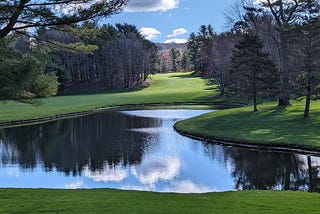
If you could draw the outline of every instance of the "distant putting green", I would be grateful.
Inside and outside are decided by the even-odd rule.
[[[288,191],[283,192],[277,191],[247,191],[216,193],[194,194],[153,193],[149,192],[125,191],[104,189],[82,190],[58,190],[36,189],[0,189],[0,212],[3,213],[103,213],[186,213],[283,213],[318,213],[320,205],[320,194]]]
[[[166,103],[197,102],[218,102],[225,101],[225,99],[219,97],[218,92],[207,85],[205,81],[189,72],[190,73],[174,73],[153,75],[151,78],[153,82],[149,87],[138,89],[133,89],[121,90],[110,92],[101,92],[93,94],[89,94],[61,96],[57,96],[38,100],[44,104],[38,107],[33,106],[33,105],[9,101],[5,103],[1,102],[0,105],[0,121],[21,120],[55,115],[63,113],[75,112],[79,112],[87,110],[91,110],[98,107],[114,106],[118,105],[135,104]]]
[[[279,108],[275,102],[269,102],[259,106],[259,112],[252,113],[252,106],[241,108],[223,110],[203,115],[183,121],[178,122],[175,126],[178,130],[194,135],[208,138],[239,143],[249,143],[271,145],[320,150],[320,101],[312,103],[310,119],[303,119],[304,102],[293,101],[292,106],[285,108]]]

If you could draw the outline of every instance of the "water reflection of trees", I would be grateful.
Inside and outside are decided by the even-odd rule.
[[[206,145],[206,150],[210,156],[224,163],[231,171],[234,181],[235,189],[248,190],[258,189],[263,190],[269,189],[286,190],[299,190],[316,192],[320,192],[320,158],[290,153],[260,151],[230,147],[223,147],[215,145]]]
[[[43,163],[46,170],[50,171],[55,167],[58,171],[62,171],[68,174],[80,174],[84,166],[89,166],[92,171],[102,169],[106,162],[111,167],[120,163],[124,165],[139,163],[146,148],[150,147],[150,143],[156,143],[157,133],[133,132],[128,130],[132,128],[155,127],[160,126],[160,120],[149,118],[140,118],[127,116],[116,112],[106,112],[78,118],[57,121],[39,125],[5,129],[0,136],[2,142],[0,150],[3,164],[17,163],[24,168],[32,168],[36,166],[39,161]]]

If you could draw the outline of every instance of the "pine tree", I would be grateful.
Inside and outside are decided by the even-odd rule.
[[[180,64],[181,53],[180,52],[177,48],[172,48],[170,51],[169,55],[171,60],[172,70],[173,72],[177,72],[179,70]]]
[[[189,57],[187,52],[183,52],[181,62],[181,69],[184,71],[189,71],[190,69],[190,62]]]
[[[296,81],[294,81],[295,96],[300,97],[305,97],[305,101],[304,118],[310,117],[309,116],[311,101],[320,97],[320,75],[319,71],[320,67],[320,63],[319,59],[320,55],[320,2],[312,0],[305,0],[304,4],[299,8],[302,12],[300,17],[300,21],[292,28],[290,32],[292,45],[294,48],[294,59],[295,59],[293,63],[297,71]]]
[[[11,32],[25,32],[24,29],[53,26],[69,25],[75,23],[91,20],[112,15],[121,9],[123,5],[127,3],[127,0],[85,0],[87,1],[79,0],[63,0],[59,1],[47,0],[40,1],[30,0],[18,0],[14,1],[10,0],[5,0],[0,2],[0,38],[4,38]]]
[[[269,59],[268,54],[263,51],[263,45],[257,36],[246,34],[243,37],[235,47],[231,61],[231,68],[230,73],[231,77],[230,84],[230,93],[236,94],[253,100],[254,112],[258,111],[257,106],[257,102],[258,98],[269,98],[274,96],[278,92],[279,78],[275,69],[273,62]]]

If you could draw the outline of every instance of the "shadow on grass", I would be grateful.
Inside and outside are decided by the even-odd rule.
[[[122,93],[126,93],[131,92],[140,91],[144,89],[149,87],[149,85],[148,85],[140,84],[142,85],[137,85],[129,87],[130,88],[112,89],[107,89],[89,90],[65,92],[59,93],[58,96],[75,96],[92,95],[107,94]]]
[[[185,74],[182,74],[178,72],[177,71],[176,75],[173,75],[168,78],[194,78],[198,77],[202,78],[201,77],[197,72],[193,72]]]
[[[196,132],[205,132],[210,135],[225,139],[232,139],[245,142],[264,143],[273,143],[287,145],[317,146],[317,139],[320,139],[320,136],[317,134],[319,129],[319,122],[313,119],[304,121],[302,117],[288,113],[290,115],[283,115],[279,109],[275,106],[273,110],[261,111],[256,113],[245,111],[230,111],[225,114],[221,114],[211,113],[207,116],[199,116],[203,118],[195,120],[191,119],[187,122],[186,127],[190,126],[190,132],[194,128]]]

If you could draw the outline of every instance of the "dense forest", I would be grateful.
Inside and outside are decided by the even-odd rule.
[[[157,63],[157,49],[156,45],[142,37],[136,27],[128,24],[104,25],[99,27],[93,23],[86,23],[81,26],[76,26],[68,30],[44,29],[39,29],[37,39],[41,41],[49,41],[58,44],[72,44],[63,50],[53,50],[48,53],[49,57],[57,64],[64,69],[57,75],[60,80],[60,91],[71,90],[110,89],[123,88],[127,88],[140,83],[147,78],[150,72],[155,72],[155,67]]]
[[[93,79],[91,71],[91,78],[86,74],[79,75],[76,80],[72,79],[75,74],[69,70],[70,64],[75,63],[77,59],[71,59],[72,63],[68,59],[61,60],[58,55],[63,56],[63,50],[76,53],[87,53],[87,56],[81,55],[64,55],[67,57],[76,58],[89,57],[89,52],[91,56],[99,47],[95,44],[88,44],[82,40],[81,34],[75,34],[76,30],[71,30],[74,28],[81,28],[87,21],[94,22],[100,18],[109,16],[118,12],[127,2],[127,0],[115,0],[101,1],[91,0],[85,1],[79,0],[57,1],[44,1],[23,0],[19,1],[0,1],[0,100],[15,100],[31,102],[34,97],[42,97],[55,95],[59,87],[62,91],[67,86],[73,88],[73,81],[83,81],[85,77]],[[129,39],[129,35],[121,35],[117,32],[119,38],[111,38],[114,40]],[[117,30],[121,30],[119,25]],[[90,65],[95,64],[90,61]],[[61,38],[57,39],[58,34]],[[70,28],[67,26],[74,26]]]
[[[155,67],[157,64],[157,46],[141,36],[135,26],[126,24],[106,25],[99,27],[93,23],[88,22],[79,26],[55,28],[39,28],[34,40],[30,41],[28,37],[17,35],[13,35],[9,37],[10,41],[6,42],[6,51],[10,51],[12,55],[14,54],[23,56],[21,58],[27,57],[26,62],[20,62],[24,64],[30,63],[29,72],[32,72],[32,63],[34,63],[34,69],[40,69],[36,62],[32,62],[29,58],[33,57],[35,61],[40,62],[45,77],[49,79],[48,83],[53,84],[52,89],[52,93],[59,87],[59,92],[81,90],[106,89],[127,88],[140,83],[145,80],[150,72],[155,72]],[[18,70],[16,62],[7,62],[14,57],[8,56],[8,58],[2,58],[4,63],[10,64]],[[35,90],[28,90],[34,92],[36,96],[42,96]],[[49,93],[43,93],[43,95],[53,95]],[[53,82],[54,77],[59,81]],[[20,69],[25,69],[22,65]],[[8,77],[8,81],[13,79]]]

